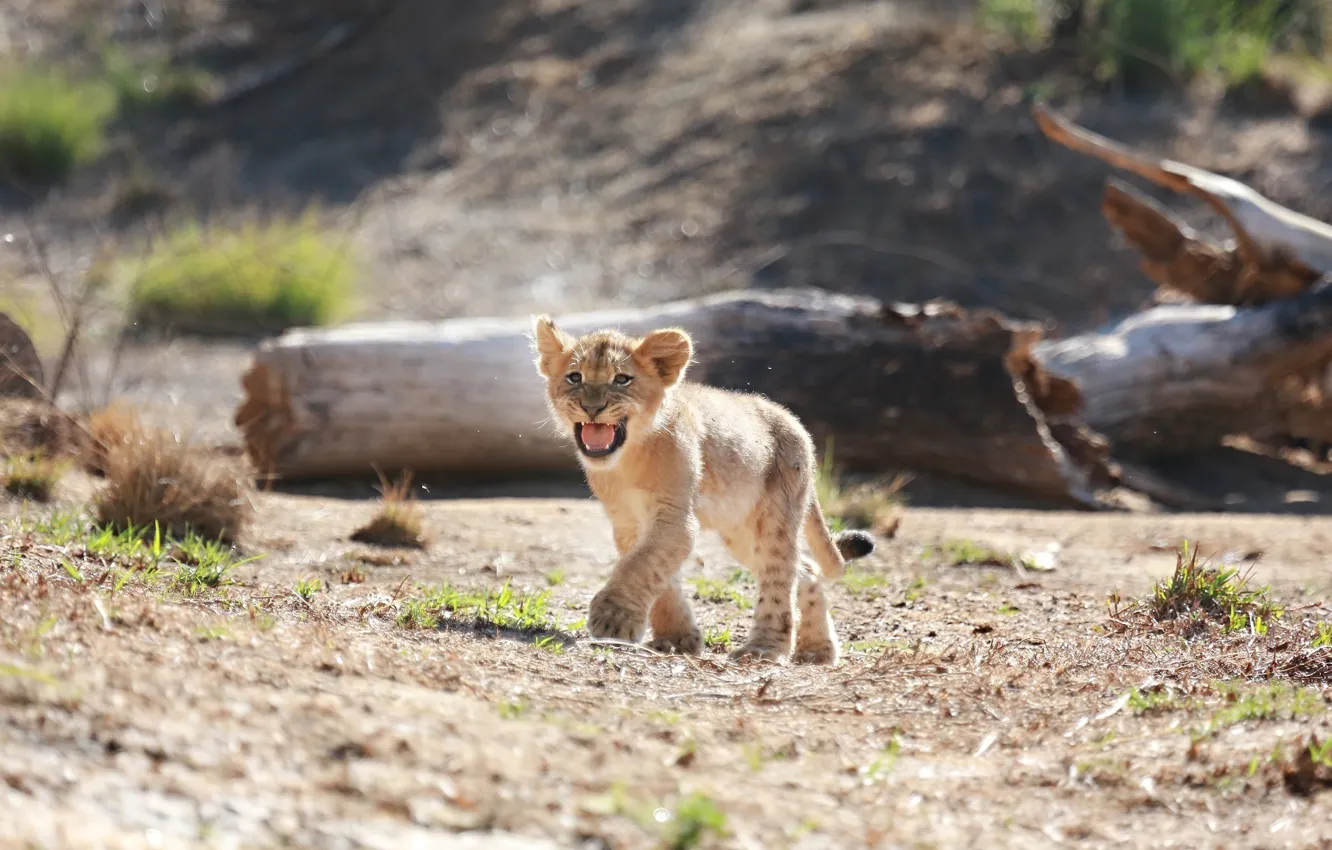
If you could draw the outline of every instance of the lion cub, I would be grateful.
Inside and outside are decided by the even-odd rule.
[[[831,536],[814,493],[815,454],[811,438],[794,414],[765,398],[682,381],[694,349],[689,335],[678,329],[657,330],[639,339],[606,329],[576,339],[558,329],[547,315],[534,319],[538,371],[546,378],[549,407],[575,444],[591,488],[611,519],[619,560],[607,582],[591,601],[587,627],[593,636],[639,642],[650,622],[654,649],[698,655],[703,640],[680,582],[680,567],[692,551],[699,528],[717,531],[731,553],[756,576],[760,588],[748,641],[731,655],[781,661],[792,655],[800,663],[836,664],[839,648],[820,578],[840,578],[845,560],[866,556],[874,550],[874,537],[861,531]],[[802,530],[817,567],[798,552]]]

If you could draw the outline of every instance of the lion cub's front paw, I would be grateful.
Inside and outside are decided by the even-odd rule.
[[[790,655],[790,640],[781,641],[760,636],[749,641],[738,649],[731,652],[730,657],[734,660],[754,659],[778,663],[784,662]]]
[[[798,645],[792,659],[796,664],[823,665],[833,666],[837,664],[839,657],[839,649],[836,642],[813,642],[807,645]]]
[[[696,630],[679,634],[655,636],[649,647],[659,652],[696,656],[702,654],[703,640],[702,633]]]
[[[618,595],[603,589],[593,599],[590,604],[587,627],[589,634],[595,638],[606,638],[634,643],[640,642],[645,635],[647,614],[646,610],[629,605]]]

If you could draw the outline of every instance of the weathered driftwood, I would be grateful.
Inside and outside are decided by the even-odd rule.
[[[1047,136],[1057,143],[1144,178],[1160,186],[1202,200],[1225,220],[1236,237],[1234,246],[1218,246],[1203,239],[1151,201],[1119,184],[1108,188],[1103,208],[1107,217],[1146,256],[1145,271],[1157,283],[1185,293],[1201,302],[1240,305],[1268,303],[1302,292],[1332,269],[1332,226],[1283,207],[1238,181],[1178,162],[1154,159],[1081,127],[1037,105],[1034,117]]]
[[[1144,255],[1144,270],[1162,286],[1195,302],[1157,306],[1103,331],[1060,340],[1043,340],[1037,327],[937,304],[914,308],[816,292],[735,293],[650,308],[564,317],[561,323],[574,333],[612,325],[634,334],[667,324],[688,328],[699,344],[692,378],[720,386],[761,392],[794,409],[820,442],[834,438],[838,460],[852,467],[940,472],[1004,488],[1092,504],[1097,488],[1120,482],[1171,500],[1170,488],[1142,467],[1119,467],[1110,457],[1197,452],[1235,434],[1331,440],[1332,287],[1320,282],[1332,266],[1332,227],[1276,205],[1242,184],[1186,165],[1142,156],[1037,107],[1037,121],[1053,140],[1208,203],[1236,233],[1234,246],[1210,244],[1145,196],[1112,181],[1102,202],[1105,215]],[[320,331],[299,330],[263,344],[245,381],[246,399],[235,416],[258,466],[287,478],[364,473],[375,467],[429,472],[530,474],[575,468],[568,448],[550,426],[529,350],[526,318],[354,326]]]
[[[1078,446],[1079,435],[1070,431],[1071,454],[1045,428],[1041,415],[1015,385],[1009,368],[1022,362],[1040,330],[987,313],[969,314],[950,306],[904,307],[814,291],[731,294],[641,309],[560,317],[561,326],[574,334],[608,326],[639,334],[660,326],[681,326],[695,337],[698,352],[689,376],[722,387],[760,392],[794,409],[822,446],[831,437],[837,461],[851,468],[932,470],[1002,487],[1080,503],[1092,503],[1099,452]],[[290,332],[261,346],[244,381],[246,397],[235,418],[257,465],[287,479],[365,473],[373,468],[459,473],[536,473],[576,469],[569,447],[547,422],[543,385],[532,364],[528,318],[364,325]]]
[[[1132,317],[1103,332],[1042,342],[1031,349],[1038,371],[1029,377],[1033,394],[1053,425],[1066,421],[1081,423],[1108,438],[1116,450],[1155,454],[1187,453],[1215,446],[1227,435],[1269,433],[1294,427],[1328,433],[1330,423],[1307,422],[1310,401],[1303,376],[1322,368],[1332,355],[1332,286],[1321,285],[1291,298],[1256,307],[1189,304],[1159,306]]]
[[[1227,222],[1235,236],[1233,244],[1219,245],[1205,239],[1146,195],[1121,182],[1108,180],[1101,207],[1107,219],[1143,255],[1142,270],[1161,287],[1162,301],[1174,296],[1197,303],[1134,316],[1104,334],[1044,344],[1038,360],[1076,387],[1083,403],[1066,406],[1051,419],[1083,422],[1109,436],[1118,447],[1170,454],[1209,448],[1225,436],[1240,433],[1277,443],[1293,438],[1327,442],[1332,435],[1332,404],[1326,379],[1332,352],[1327,291],[1320,291],[1332,267],[1332,226],[1285,208],[1237,181],[1177,162],[1153,159],[1037,107],[1036,120],[1052,140],[1176,192],[1203,200]],[[1200,305],[1249,306],[1247,311],[1214,310]]]

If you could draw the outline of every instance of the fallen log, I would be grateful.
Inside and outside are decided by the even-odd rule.
[[[1332,226],[1279,205],[1237,180],[1178,162],[1150,157],[1080,126],[1037,104],[1033,113],[1044,134],[1058,144],[1144,178],[1163,188],[1201,200],[1225,220],[1235,236],[1235,246],[1218,246],[1203,239],[1144,196],[1119,183],[1108,186],[1102,209],[1108,221],[1145,255],[1144,271],[1159,285],[1180,291],[1204,303],[1247,305],[1266,303],[1299,294],[1332,270]]]
[[[1332,356],[1332,285],[1321,285],[1294,297],[1252,308],[1193,304],[1162,305],[1129,318],[1104,332],[1042,342],[1031,349],[1035,371],[1027,375],[1035,399],[1053,426],[1065,422],[1083,424],[1109,439],[1118,454],[1164,455],[1189,453],[1216,446],[1228,435],[1286,432],[1292,427],[1328,434],[1332,427],[1308,415],[1309,405],[1321,400],[1307,396],[1305,375],[1319,373]],[[1316,432],[1296,436],[1320,437]]]
[[[649,308],[560,317],[561,326],[574,334],[612,325],[635,335],[660,326],[682,326],[696,338],[697,353],[690,377],[718,386],[763,393],[796,411],[821,447],[832,438],[837,462],[851,469],[909,468],[939,472],[1007,489],[1085,505],[1096,504],[1094,489],[1106,476],[1098,449],[1081,445],[1082,434],[1068,432],[1073,452],[1055,439],[1012,377],[1041,331],[988,313],[967,313],[950,305],[900,306],[812,290],[768,293],[732,293]],[[569,447],[547,422],[543,385],[532,364],[527,317],[418,323],[365,324],[322,330],[295,330],[262,344],[244,381],[245,398],[235,417],[257,467],[285,479],[364,474],[374,467],[432,473],[533,474],[577,469]]]
[[[1332,265],[1332,227],[1281,207],[1235,181],[1183,164],[1148,158],[1037,107],[1037,121],[1053,140],[1208,203],[1236,233],[1234,246],[1208,243],[1154,202],[1121,183],[1110,183],[1102,203],[1105,214],[1144,254],[1144,270],[1163,287],[1196,303],[1159,305],[1105,330],[1061,340],[1044,340],[1038,327],[940,304],[913,307],[817,292],[735,293],[648,308],[562,317],[561,324],[574,333],[612,325],[633,334],[669,324],[687,328],[699,343],[694,380],[765,394],[795,410],[820,442],[833,438],[839,460],[851,468],[927,471],[1085,505],[1099,504],[1098,489],[1121,483],[1170,494],[1142,467],[1121,469],[1110,457],[1185,454],[1216,446],[1229,436],[1332,438],[1326,377],[1332,360],[1332,287],[1323,282]],[[235,415],[252,460],[262,470],[287,478],[356,475],[378,468],[434,473],[531,474],[575,469],[568,446],[547,426],[541,384],[531,366],[527,318],[360,325],[324,330],[296,330],[262,344],[244,381],[245,399]]]
[[[1206,305],[1273,307],[1267,311],[1229,312],[1187,307],[1131,318],[1105,333],[1044,345],[1039,361],[1078,388],[1084,402],[1054,416],[1051,421],[1085,421],[1127,450],[1169,455],[1207,449],[1228,435],[1243,434],[1278,445],[1292,439],[1328,443],[1332,435],[1332,415],[1327,316],[1326,280],[1332,269],[1332,226],[1279,205],[1238,181],[1175,161],[1153,158],[1081,127],[1037,104],[1036,122],[1051,140],[1168,189],[1203,201],[1226,221],[1235,236],[1233,244],[1220,245],[1205,239],[1152,199],[1121,181],[1108,180],[1101,205],[1104,216],[1143,256],[1142,271],[1160,286],[1158,301],[1184,300]]]

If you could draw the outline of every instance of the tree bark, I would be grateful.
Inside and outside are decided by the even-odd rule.
[[[1108,438],[1117,450],[1152,455],[1189,453],[1217,445],[1228,435],[1278,433],[1295,428],[1327,434],[1331,429],[1314,414],[1321,410],[1321,398],[1308,394],[1308,377],[1321,373],[1332,354],[1332,285],[1322,285],[1292,298],[1252,308],[1193,304],[1159,306],[1134,316],[1101,333],[1041,342],[1032,348],[1034,396],[1054,426],[1067,421],[1083,424]]]
[[[1178,162],[1152,158],[1077,125],[1039,105],[1033,110],[1037,123],[1050,139],[1072,150],[1091,156],[1170,190],[1202,201],[1225,220],[1235,236],[1235,245],[1223,247],[1207,242],[1141,195],[1118,183],[1108,188],[1103,208],[1109,221],[1146,255],[1145,271],[1154,281],[1206,303],[1258,305],[1290,297],[1307,289],[1332,270],[1332,226],[1279,205],[1238,181]]]
[[[689,378],[721,387],[765,394],[800,415],[821,448],[832,439],[836,461],[850,469],[921,469],[1083,505],[1096,504],[1094,489],[1105,476],[1102,450],[1091,436],[1065,428],[1067,446],[1056,440],[1012,371],[1025,368],[1040,329],[986,313],[967,313],[949,305],[899,306],[814,291],[732,293],[644,309],[565,316],[558,321],[571,334],[612,326],[635,335],[662,326],[684,327],[695,338],[697,353]],[[373,467],[432,473],[536,473],[576,470],[572,447],[547,423],[543,382],[534,369],[527,318],[366,325],[293,331],[262,345],[244,381],[246,397],[236,416],[252,459],[262,469],[288,479],[369,473]]]
[[[696,339],[698,356],[690,378],[721,387],[762,393],[794,410],[820,444],[833,440],[838,461],[854,469],[907,469],[940,473],[1006,489],[1095,506],[1100,488],[1123,483],[1170,499],[1169,487],[1141,467],[1120,467],[1112,458],[1186,454],[1206,449],[1240,433],[1260,439],[1332,439],[1332,286],[1323,282],[1332,265],[1332,227],[1281,207],[1235,181],[1178,163],[1150,159],[1038,108],[1037,121],[1053,140],[1207,203],[1231,225],[1235,245],[1208,243],[1146,196],[1114,181],[1102,200],[1106,217],[1144,254],[1144,269],[1160,286],[1194,302],[1157,306],[1098,333],[1045,341],[1037,327],[936,303],[914,308],[812,291],[729,294],[649,308],[564,317],[561,324],[574,334],[611,326],[636,335],[661,326],[684,326]],[[245,381],[246,398],[235,419],[259,468],[289,478],[361,474],[374,468],[456,473],[540,473],[575,469],[571,446],[546,423],[544,389],[532,363],[526,318],[373,325],[294,331],[263,344]]]

